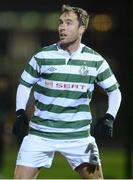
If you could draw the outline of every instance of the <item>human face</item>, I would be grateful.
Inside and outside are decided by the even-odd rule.
[[[79,26],[79,21],[78,23],[77,15],[73,12],[67,12],[69,13],[65,13],[61,14],[60,18],[59,19],[59,26],[58,28],[60,41],[61,45],[67,46],[68,44],[68,46],[73,44],[77,42],[78,44],[81,40],[81,36],[84,30],[84,27],[83,26]]]

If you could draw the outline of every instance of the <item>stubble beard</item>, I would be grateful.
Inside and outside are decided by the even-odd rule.
[[[64,43],[60,41],[60,46],[65,50],[69,48],[70,47],[74,46],[74,43],[75,45],[77,41],[78,43],[79,39],[74,39],[73,41],[65,42]]]

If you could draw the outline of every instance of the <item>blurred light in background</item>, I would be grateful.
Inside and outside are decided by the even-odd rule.
[[[0,13],[0,29],[13,29],[18,30],[16,29],[23,30],[27,30],[44,29],[54,31],[58,30],[57,29],[58,23],[58,19],[59,13],[55,12],[51,13],[47,13],[45,14],[32,11],[30,12],[19,13],[13,12],[6,12]]]
[[[16,13],[12,12],[4,12],[0,13],[0,29],[8,29],[6,30],[14,28],[16,27],[16,29],[18,24],[19,26],[19,18]]]
[[[20,22],[21,28],[29,30],[27,29],[32,29],[30,30],[37,28],[41,26],[41,22],[42,18],[41,14],[40,14],[36,12],[29,12],[21,14]]]
[[[96,15],[92,18],[92,22],[91,23],[94,29],[98,31],[104,32],[110,30],[111,29],[113,24],[111,16],[110,16],[106,14],[99,14],[101,15]]]
[[[56,31],[57,30],[58,22],[58,18],[59,14],[58,12],[48,13],[40,13],[32,11],[28,12],[24,12],[22,13],[14,12],[4,12],[0,13],[0,29],[20,29],[26,30],[43,29],[52,31]],[[112,27],[113,25],[112,18],[110,15],[104,14],[98,14],[93,16],[92,16],[90,24],[91,24],[93,30],[94,30],[102,32],[109,31]]]
[[[58,21],[59,13],[53,12],[55,13],[48,13],[44,15],[44,18],[42,23],[42,27],[45,29],[53,31],[56,31],[58,27]]]

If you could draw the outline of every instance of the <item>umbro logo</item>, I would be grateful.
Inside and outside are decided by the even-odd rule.
[[[56,68],[52,67],[51,67],[47,69],[49,70],[47,71],[53,72],[57,70]]]

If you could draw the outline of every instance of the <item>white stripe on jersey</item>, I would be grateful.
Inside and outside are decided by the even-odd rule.
[[[44,95],[46,96],[42,95],[40,97],[40,93],[35,92],[34,94],[35,98],[36,99],[40,101],[38,102],[42,102],[42,103],[47,105],[51,104],[60,106],[65,107],[72,107],[80,105],[89,105],[90,99],[84,98],[77,99],[75,102],[75,99],[70,99],[58,97],[57,98],[53,97],[51,97]]]
[[[58,73],[62,74],[61,73],[65,74],[69,74],[78,75],[80,74],[80,71],[82,66],[66,65],[68,66],[64,65],[59,66],[61,65],[43,65],[41,69],[42,72],[50,74],[54,73]],[[89,69],[88,74],[86,75],[92,76],[96,76],[96,68],[94,67],[90,67],[88,68],[86,64],[83,65],[83,66]]]
[[[89,112],[85,112],[69,113],[55,113],[47,111],[42,111],[36,108],[36,110],[34,114],[34,115],[39,117],[43,119],[49,119],[57,121],[61,120],[59,121],[69,121],[73,122],[74,121],[78,121],[88,119],[92,119],[91,113]]]
[[[30,84],[36,83],[38,80],[39,79],[32,76],[24,70],[24,72],[22,74],[22,79],[25,80],[26,78],[26,82]]]
[[[113,74],[110,76],[110,77],[105,80],[98,82],[98,85],[105,89],[110,87],[117,83],[117,82]]]

